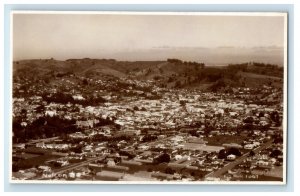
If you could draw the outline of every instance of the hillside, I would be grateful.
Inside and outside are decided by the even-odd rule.
[[[176,59],[169,59],[166,61],[117,61],[113,59],[93,59],[85,58],[83,59],[69,59],[65,61],[50,59],[23,60],[14,62],[13,67],[14,77],[24,77],[33,79],[37,79],[41,78],[51,83],[55,83],[55,79],[69,76],[70,75],[75,75],[79,77],[99,79],[108,79],[129,78],[137,80],[154,80],[156,84],[161,87],[172,88],[197,88],[203,90],[215,91],[224,90],[230,87],[258,87],[265,84],[281,88],[283,83],[283,67],[269,64],[259,63],[252,63],[230,64],[227,66],[206,66],[202,63],[183,61]],[[76,83],[78,81],[72,81]]]

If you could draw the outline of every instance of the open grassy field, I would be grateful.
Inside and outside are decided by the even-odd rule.
[[[279,80],[282,78],[273,76],[258,74],[247,72],[239,72],[238,74],[244,77],[254,78],[259,79],[270,79]]]
[[[28,159],[20,160],[14,163],[13,164],[20,169],[26,169],[42,165],[45,165],[45,162],[51,160],[59,158],[61,156],[46,154],[44,155],[36,156]]]
[[[218,136],[208,137],[204,139],[208,142],[207,145],[214,145],[218,146],[227,143],[233,143],[242,144],[242,142],[247,138],[244,136],[236,136],[224,135],[220,135]]]

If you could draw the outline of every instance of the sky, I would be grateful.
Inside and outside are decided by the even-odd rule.
[[[53,58],[63,60],[71,58],[103,58],[125,53],[129,51],[145,51],[162,48],[178,48],[187,47],[191,48],[196,47],[202,48],[229,47],[268,47],[273,46],[280,47],[284,47],[284,18],[281,16],[240,16],[184,15],[127,15],[105,14],[43,14],[15,13],[13,16],[13,60]]]

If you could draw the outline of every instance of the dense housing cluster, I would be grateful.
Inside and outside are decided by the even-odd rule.
[[[46,179],[53,180],[102,180],[135,181],[202,181],[206,180],[239,181],[282,181],[284,157],[283,144],[283,95],[282,88],[275,88],[268,85],[262,85],[258,87],[231,87],[230,91],[214,92],[204,91],[191,88],[167,88],[160,85],[156,85],[155,80],[137,80],[129,77],[113,78],[107,76],[103,79],[83,77],[71,73],[63,75],[56,75],[54,80],[49,85],[46,80],[21,77],[15,77],[13,88],[13,157],[12,174],[13,179],[38,180]]]

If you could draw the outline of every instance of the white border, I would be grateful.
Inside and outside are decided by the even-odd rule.
[[[287,16],[288,18],[287,12],[284,17],[284,82],[283,87],[284,85],[283,94],[284,101],[283,99],[283,133],[284,131],[283,138],[283,147],[284,147],[283,151],[284,155],[283,174],[283,182],[286,183],[287,177],[287,171],[286,167],[287,163],[287,134],[288,129],[287,124],[288,116],[287,109],[288,105],[287,103],[288,87],[287,80],[288,74],[287,70],[288,62],[288,44],[288,20]]]
[[[220,185],[286,185],[287,171],[286,167],[287,159],[287,86],[287,53],[288,29],[287,12],[172,12],[164,12],[146,11],[142,12],[124,11],[18,11],[12,10],[10,13],[11,22],[10,25],[10,66],[12,73],[11,72],[10,82],[10,88],[12,92],[13,76],[13,35],[12,37],[13,29],[13,14],[77,14],[84,15],[88,14],[103,15],[171,15],[182,15],[211,16],[276,16],[280,16],[284,17],[284,87],[284,97],[283,104],[284,102],[283,115],[283,135],[284,139],[283,144],[284,159],[283,166],[283,182],[277,181],[194,181],[190,182],[178,181],[69,181],[37,180],[12,180],[12,171],[10,167],[9,174],[9,182],[15,184],[180,184],[184,185],[191,184],[200,184],[207,185],[211,184]],[[9,155],[9,165],[12,166],[12,115],[9,115],[10,126],[10,130],[9,134],[10,140]],[[13,102],[12,104],[13,97],[11,92],[11,102],[10,113],[12,114]]]
[[[180,12],[169,11],[164,12],[158,11],[160,12],[152,11],[34,11],[29,11],[12,10],[11,13],[11,17],[13,13],[14,14],[76,14],[85,15],[89,14],[100,15],[104,15],[108,14],[113,15],[184,15],[213,16],[287,16],[287,12],[233,12],[186,12],[188,11]]]

